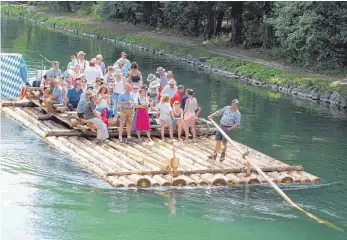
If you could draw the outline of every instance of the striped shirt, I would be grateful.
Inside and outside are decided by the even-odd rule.
[[[233,111],[230,106],[227,106],[217,111],[216,114],[218,116],[222,116],[220,123],[222,126],[226,126],[230,127],[236,124],[239,126],[240,126],[241,115],[239,111],[237,110]]]

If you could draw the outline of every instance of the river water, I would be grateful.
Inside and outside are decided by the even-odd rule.
[[[290,207],[269,186],[240,186],[227,189],[179,189],[166,192],[166,196],[160,195],[153,190],[116,190],[73,162],[70,158],[51,147],[37,136],[14,121],[1,115],[1,239],[190,239],[261,239],[298,239],[347,239],[347,235],[333,230],[312,220]],[[322,178],[324,183],[317,185],[300,185],[282,186],[286,193],[298,204],[321,217],[347,230],[347,113],[326,108],[325,106],[289,98],[254,87],[232,81],[221,76],[206,74],[166,58],[117,46],[108,42],[79,37],[29,23],[22,20],[2,17],[1,21],[2,52],[17,52],[23,54],[32,77],[35,73],[35,69],[41,69],[41,59],[37,52],[52,60],[58,60],[65,69],[70,56],[80,50],[85,50],[87,60],[101,52],[107,65],[114,62],[121,51],[128,51],[131,60],[138,62],[144,76],[155,71],[156,67],[161,66],[173,71],[178,82],[194,89],[202,109],[202,115],[206,116],[211,112],[230,103],[233,98],[239,98],[242,117],[242,127],[232,134],[232,138],[285,162],[296,165],[302,164],[307,171]]]

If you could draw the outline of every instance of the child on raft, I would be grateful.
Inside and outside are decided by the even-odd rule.
[[[170,139],[173,140],[173,127],[171,117],[173,117],[173,113],[172,108],[170,104],[170,96],[167,94],[165,94],[161,96],[160,103],[154,108],[157,110],[159,110],[160,114],[159,118],[160,122],[161,132],[161,137],[163,141],[165,138],[164,134],[165,126],[167,126],[169,127],[169,131]]]

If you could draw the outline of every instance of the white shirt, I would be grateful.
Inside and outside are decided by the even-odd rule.
[[[103,74],[102,70],[100,66],[96,64],[95,66],[98,71],[99,71],[101,76],[103,76]]]
[[[102,76],[98,70],[94,67],[87,67],[84,73],[85,76],[87,81],[87,84],[91,84],[95,82],[97,78]]]
[[[160,103],[155,107],[159,108],[160,112],[160,114],[159,119],[161,120],[168,121],[170,118],[169,113],[172,109],[171,105],[169,104],[171,103]]]
[[[124,91],[125,83],[124,85],[124,80],[123,78],[119,81],[115,80],[114,93],[119,94],[123,93]]]
[[[139,93],[134,93],[136,94],[132,93],[131,95],[132,95],[133,102],[137,104],[138,104]]]
[[[175,84],[174,89],[172,89],[171,90],[170,85],[166,85],[163,90],[162,89],[161,95],[166,94],[168,94],[170,97],[171,100],[172,98],[176,92],[177,92],[178,88]]]
[[[78,60],[77,62],[80,67],[80,68],[82,72],[84,68],[85,69],[89,67],[89,62],[87,60],[83,60],[83,61]]]

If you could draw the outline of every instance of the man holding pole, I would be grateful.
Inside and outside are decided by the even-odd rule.
[[[223,108],[208,116],[209,120],[215,116],[222,116],[220,122],[220,126],[223,131],[227,134],[229,135],[232,130],[233,129],[238,128],[240,124],[241,116],[240,112],[238,110],[239,101],[235,98],[232,102],[231,106],[227,106]],[[216,138],[216,143],[215,150],[213,154],[209,156],[209,158],[215,160],[217,156],[218,150],[219,152],[221,145],[221,141],[223,144],[223,148],[221,152],[220,161],[222,161],[225,159],[225,155],[227,147],[227,139],[223,137],[221,133],[217,130],[215,140]]]

